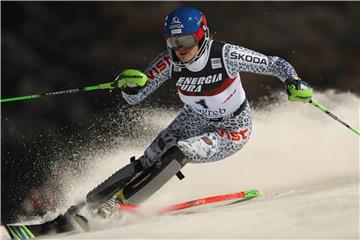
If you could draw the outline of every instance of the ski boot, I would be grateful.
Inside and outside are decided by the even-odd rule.
[[[123,202],[122,201],[118,195],[121,192],[117,192],[119,193],[114,194],[108,201],[99,206],[98,210],[97,208],[96,215],[97,215],[103,218],[107,218],[111,216],[115,213],[117,212],[119,204]]]
[[[81,204],[71,206],[64,214],[63,216],[74,225],[76,225],[82,228],[83,230],[88,231],[89,229],[88,221],[87,218],[80,214],[80,210],[87,204],[84,202],[79,203]]]

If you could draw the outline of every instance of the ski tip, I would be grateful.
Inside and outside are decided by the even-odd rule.
[[[244,191],[245,193],[245,198],[254,198],[258,197],[262,195],[262,193],[259,189],[253,188],[255,189],[251,189]]]
[[[5,228],[7,231],[11,239],[18,240],[22,240],[35,239],[35,236],[29,229],[26,225],[8,225],[4,224]]]

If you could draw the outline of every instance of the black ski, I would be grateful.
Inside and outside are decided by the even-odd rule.
[[[37,237],[42,236],[47,234],[56,233],[70,232],[70,231],[74,230],[74,226],[67,218],[62,215],[59,215],[58,217],[51,221],[39,224],[25,225],[5,225],[5,227],[11,238],[12,239],[19,239],[24,240],[29,239],[33,239]]]
[[[88,220],[83,216],[78,214],[79,209],[85,204],[82,203],[77,206],[73,206],[68,209],[65,213],[58,216],[54,219],[50,221],[44,223],[38,224],[23,224],[21,225],[5,224],[5,227],[11,238],[12,239],[22,240],[33,239],[44,235],[61,233],[70,232],[77,229],[77,225],[78,226],[85,230],[88,230]]]

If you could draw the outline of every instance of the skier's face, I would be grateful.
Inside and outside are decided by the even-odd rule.
[[[185,63],[191,61],[196,55],[199,49],[197,44],[196,44],[192,47],[187,47],[189,48],[183,47],[179,47],[175,49],[175,52],[177,56],[180,60],[181,62]]]

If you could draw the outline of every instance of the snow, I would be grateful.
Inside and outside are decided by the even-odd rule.
[[[159,216],[150,218],[131,225],[93,232],[66,236],[72,239],[136,238],[144,239],[149,238],[155,239],[170,238],[201,238],[205,239],[216,238],[261,238],[266,239],[271,238],[275,239],[284,238],[356,238],[358,230],[357,212],[353,210],[358,209],[358,183],[348,183],[335,186],[316,188],[299,192],[295,191],[267,197],[249,202],[192,214],[182,214],[171,216]]]
[[[323,113],[308,104],[287,102],[284,95],[280,103],[270,105],[266,110],[253,110],[253,133],[249,142],[240,152],[222,161],[204,164],[186,165],[182,171],[186,177],[181,181],[174,177],[159,191],[146,202],[144,206],[161,206],[216,195],[242,191],[251,188],[259,188],[263,193],[262,197],[246,202],[208,209],[192,213],[157,216],[126,216],[135,221],[131,224],[123,225],[121,219],[116,218],[109,220],[96,220],[93,225],[95,231],[57,235],[45,237],[52,239],[195,239],[222,239],[226,238],[245,239],[297,239],[301,238],[314,239],[359,239],[359,137]],[[95,173],[84,176],[74,183],[69,199],[69,204],[83,198],[88,191],[119,167],[125,164],[132,155],[140,156],[144,148],[130,148],[123,149],[115,149],[105,156],[94,157],[94,163],[91,167]],[[359,97],[349,93],[336,93],[328,91],[315,96],[316,100],[353,127],[359,129]],[[144,116],[145,120],[160,130],[166,126],[177,113],[155,109],[152,114]],[[159,124],[158,114],[162,116]]]

